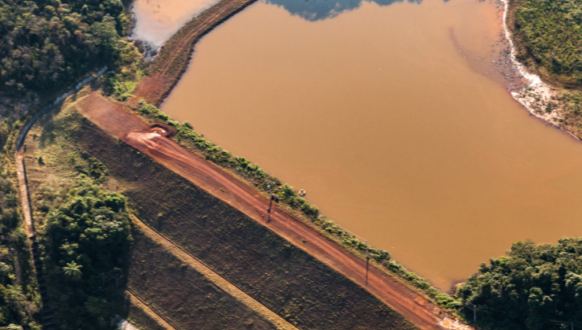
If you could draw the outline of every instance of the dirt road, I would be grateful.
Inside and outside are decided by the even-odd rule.
[[[20,192],[20,197],[22,209],[24,215],[26,232],[28,237],[30,238],[35,236],[34,228],[32,218],[32,214],[31,209],[26,175],[23,152],[20,149],[16,154],[16,166],[17,170],[18,184]]]
[[[367,286],[365,281],[366,263],[339,245],[323,236],[313,229],[274,206],[270,217],[271,221],[266,223],[269,200],[255,191],[252,187],[234,177],[217,166],[194,154],[173,141],[150,130],[148,125],[140,120],[136,115],[128,112],[119,105],[111,104],[95,92],[80,102],[80,110],[85,116],[102,129],[140,151],[148,155],[158,162],[196,185],[229,204],[270,229],[366,289],[421,329],[442,329],[442,318],[446,317],[444,311],[441,316],[439,308],[399,282],[374,267],[370,267]]]

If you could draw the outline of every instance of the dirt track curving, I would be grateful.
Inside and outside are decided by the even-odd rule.
[[[135,98],[142,97],[152,104],[158,105],[162,102],[179,80],[188,67],[195,43],[207,33],[230,17],[257,0],[222,0],[190,21],[166,42],[152,62],[149,68],[149,74],[140,83],[134,92]]]
[[[439,324],[446,315],[436,306],[399,282],[374,267],[370,267],[367,286],[365,281],[366,263],[343,248],[278,208],[274,207],[271,213],[270,222],[266,223],[269,200],[255,191],[252,187],[232,176],[220,168],[182,147],[175,142],[150,130],[148,125],[139,119],[136,115],[125,110],[118,104],[111,104],[96,92],[80,102],[80,110],[85,116],[102,129],[152,158],[156,161],[259,222],[366,289],[421,329],[443,329]]]

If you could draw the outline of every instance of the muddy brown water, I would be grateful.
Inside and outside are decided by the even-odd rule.
[[[501,31],[499,10],[494,2],[473,0],[361,1],[276,0],[256,3],[213,31],[198,44],[189,69],[161,109],[179,121],[188,121],[209,140],[256,163],[285,182],[307,191],[307,196],[326,216],[378,247],[388,250],[396,259],[444,290],[475,272],[481,263],[503,254],[515,240],[532,239],[537,242],[556,242],[560,237],[582,235],[582,143],[532,117],[514,101],[491,72],[496,70],[491,53]]]
[[[145,41],[151,46],[155,48],[160,46],[191,18],[205,9],[219,1],[217,0],[136,0],[133,5],[132,12],[136,18],[135,26],[132,37],[138,39]]]

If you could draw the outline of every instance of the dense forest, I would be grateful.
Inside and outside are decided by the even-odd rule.
[[[60,329],[111,329],[110,317],[115,314],[115,308],[123,297],[126,267],[126,258],[130,240],[130,227],[125,197],[116,193],[103,191],[89,178],[80,178],[77,186],[64,193],[44,191],[43,198],[55,200],[58,206],[47,212],[45,225],[41,232],[41,240],[45,250],[44,262],[51,295],[54,299],[51,303],[54,307]]]
[[[551,74],[560,75],[569,82],[582,84],[582,54],[580,50],[582,46],[582,0],[512,0],[517,3],[515,19],[518,39],[522,40],[528,53],[544,68]],[[523,53],[520,60],[525,60]]]
[[[0,0],[0,86],[0,90],[11,93],[21,93],[28,90],[35,91],[43,91],[55,86],[70,83],[97,66],[105,64],[116,66],[133,63],[139,58],[139,54],[129,42],[121,37],[127,34],[131,22],[126,15],[124,4],[119,0],[91,0],[87,1],[75,0],[39,0],[35,1],[15,0]]]
[[[461,285],[457,292],[457,297],[462,299],[465,304],[466,319],[473,319],[473,310],[476,306],[478,327],[485,329],[506,330],[526,329],[531,330],[570,329],[572,324],[576,330],[582,327],[582,238],[562,238],[558,244],[546,244],[536,245],[530,241],[514,243],[505,257],[490,260],[490,265],[482,264],[479,270],[480,274],[471,276],[465,284]]]
[[[0,121],[0,328],[9,330],[40,329],[38,321],[40,306],[40,298],[37,293],[35,279],[33,273],[26,235],[21,226],[21,221],[17,191],[14,185],[14,176],[8,170],[10,165],[4,146],[16,126],[8,120]]]

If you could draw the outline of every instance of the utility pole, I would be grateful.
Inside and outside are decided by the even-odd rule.
[[[368,283],[368,275],[369,259],[369,254],[368,243],[366,240],[366,287]]]
[[[269,205],[268,212],[268,216],[267,223],[271,222],[270,221],[270,216],[272,204],[273,198],[271,190],[271,186],[270,183],[267,187],[269,191],[270,200]]]
[[[267,223],[271,222],[270,221],[271,210],[272,206],[273,200],[276,200],[276,202],[279,202],[279,200],[278,196],[273,194],[271,190],[271,186],[270,183],[267,187],[269,191],[270,200],[269,205],[268,212],[268,216]]]

